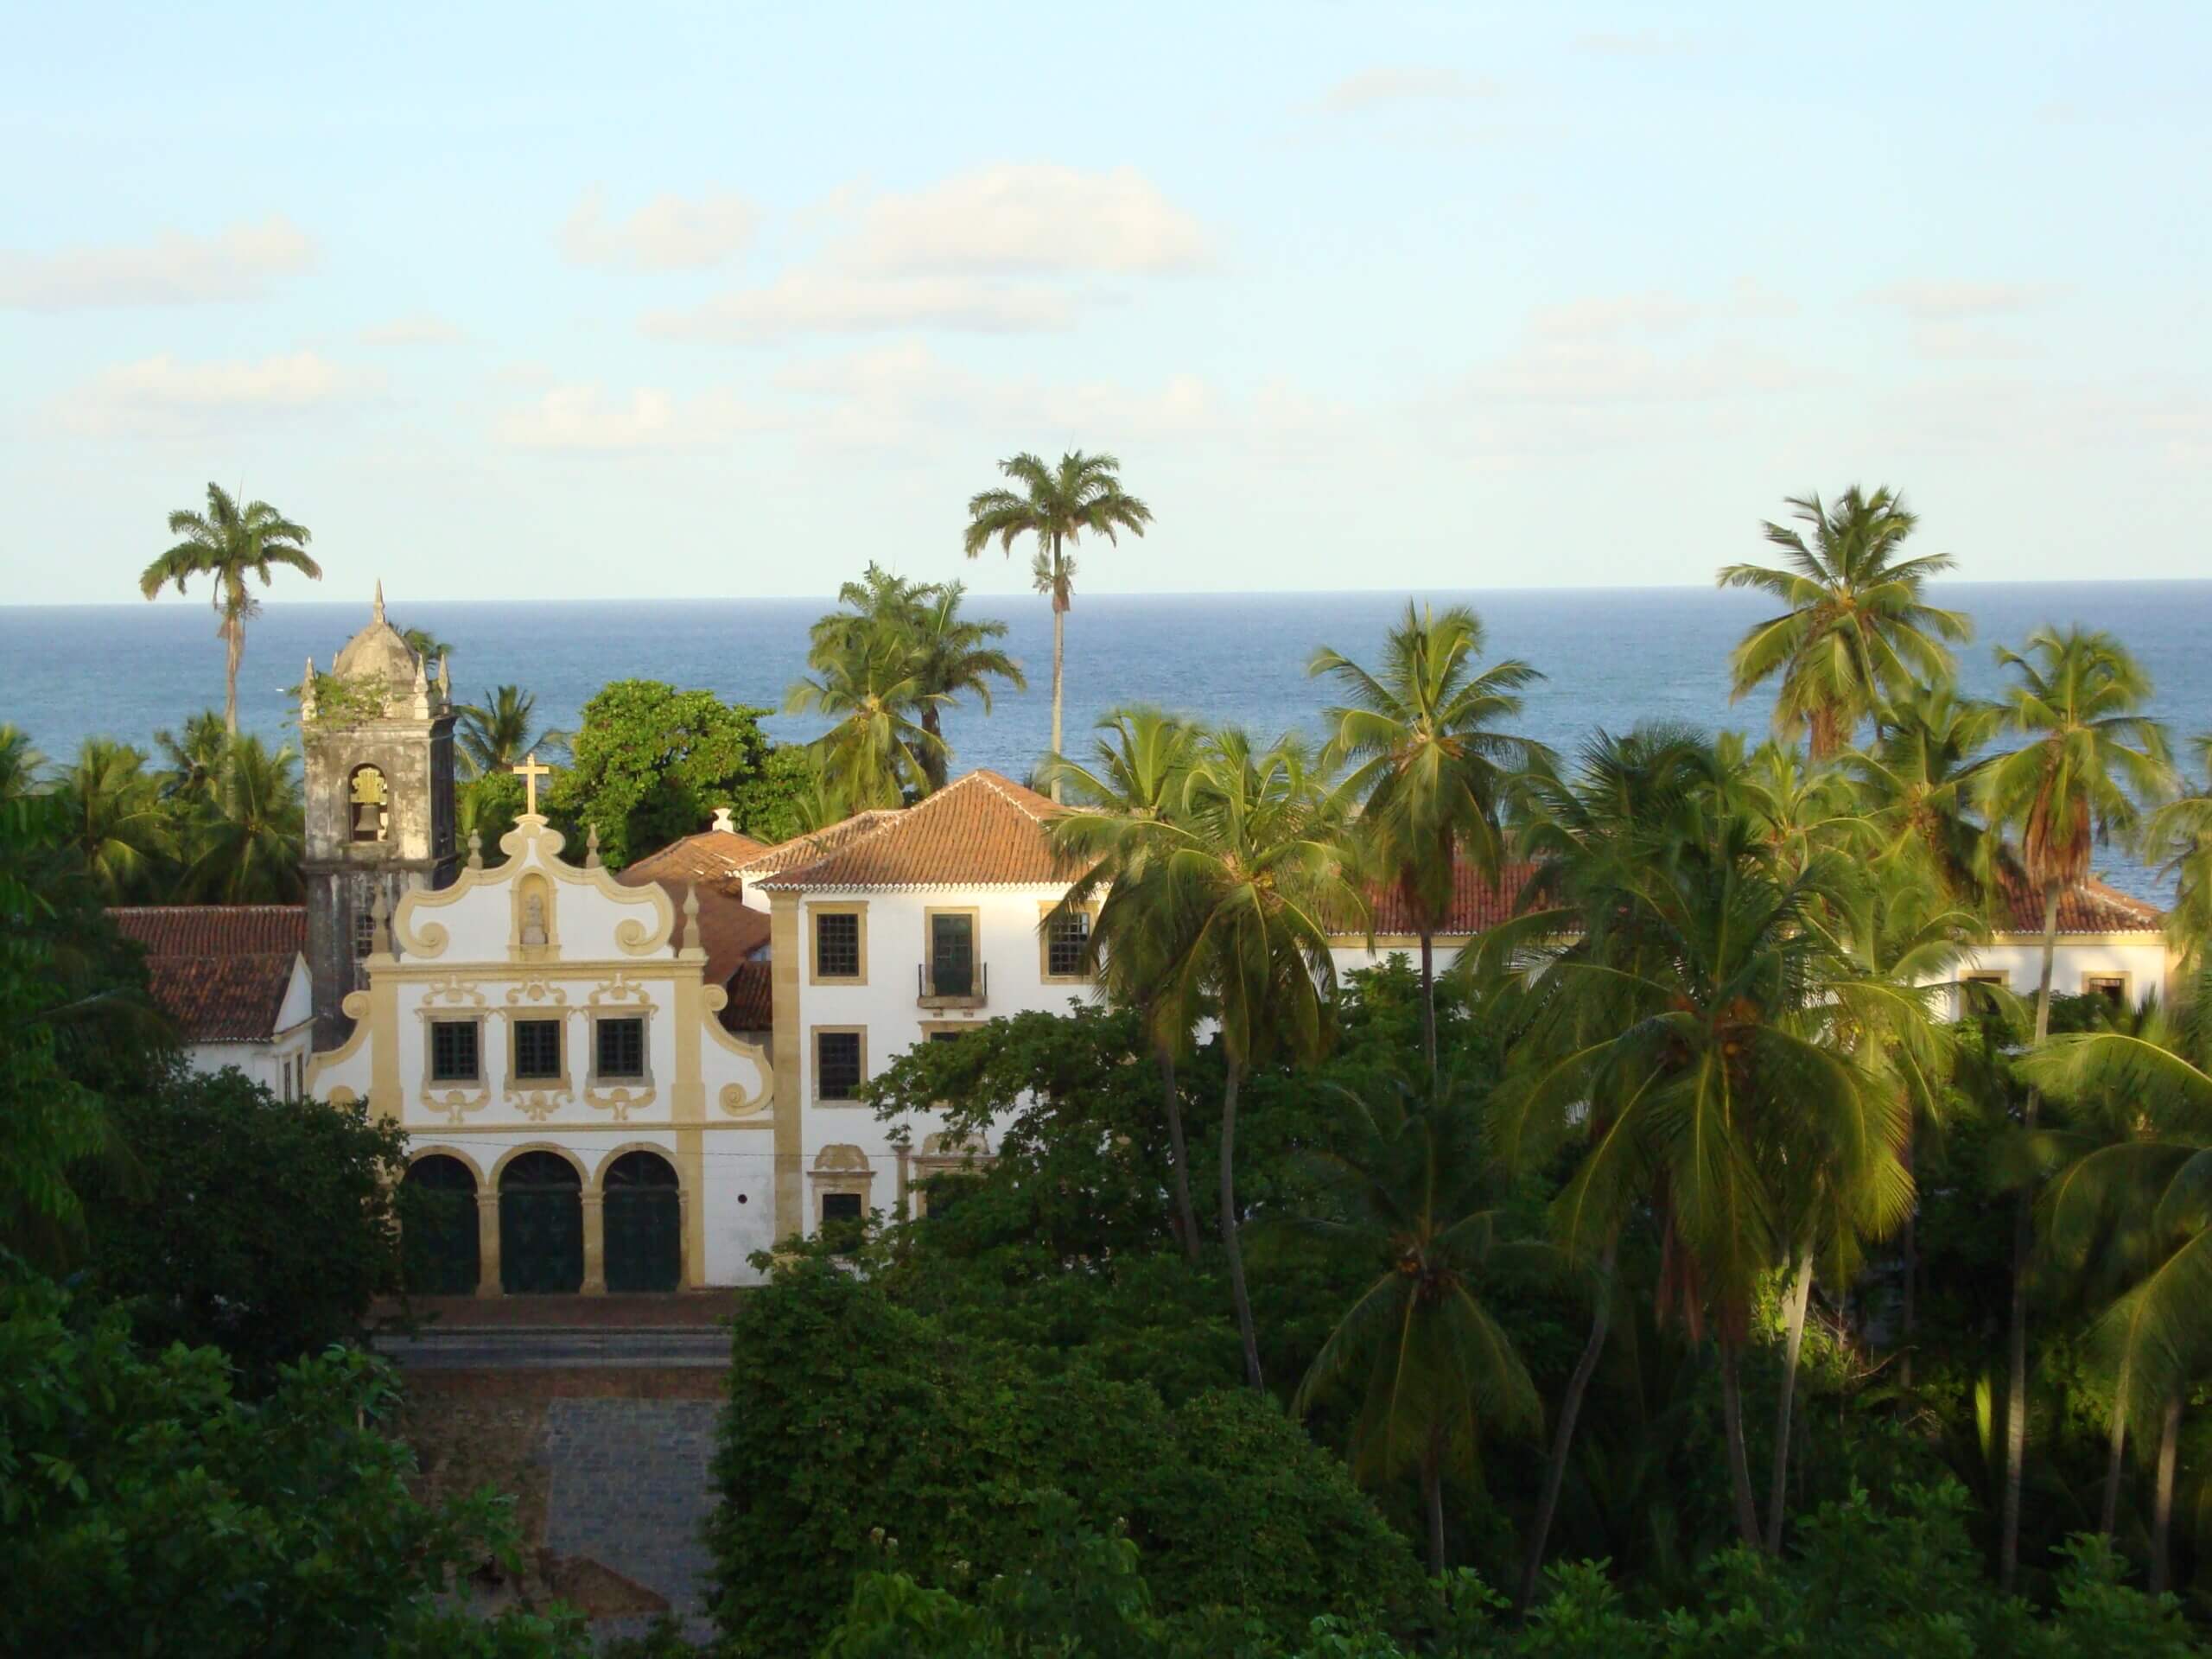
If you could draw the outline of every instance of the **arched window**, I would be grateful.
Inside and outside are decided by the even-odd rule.
[[[581,1287],[583,1268],[581,1182],[575,1167],[553,1153],[533,1151],[517,1155],[500,1173],[499,1186],[502,1287],[509,1294],[573,1294]]]
[[[370,764],[356,767],[350,776],[348,799],[350,841],[356,842],[380,842],[388,839],[389,801],[385,779],[380,769]]]
[[[677,1173],[666,1159],[652,1151],[638,1150],[623,1154],[610,1166],[604,1178],[603,1213],[607,1282],[609,1292],[665,1292],[677,1289],[681,1276],[681,1209]]]

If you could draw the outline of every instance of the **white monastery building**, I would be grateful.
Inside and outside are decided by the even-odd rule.
[[[305,906],[119,910],[119,925],[147,948],[155,990],[205,1068],[234,1064],[283,1095],[357,1102],[408,1131],[419,1212],[410,1224],[410,1268],[423,1289],[470,1294],[696,1289],[754,1281],[751,1256],[830,1223],[918,1212],[928,1176],[991,1154],[992,1141],[952,1145],[934,1112],[887,1123],[860,1100],[861,1086],[907,1050],[1025,1010],[1059,1011],[1096,993],[1085,971],[1090,914],[1053,915],[1067,889],[1047,842],[1052,803],[994,772],[975,771],[910,808],[871,811],[772,848],[716,823],[615,873],[601,867],[594,838],[574,852],[536,807],[541,766],[524,765],[529,809],[496,849],[454,848],[453,714],[442,663],[434,675],[384,619],[380,596],[370,624],[338,653],[348,690],[301,709],[308,777]],[[2155,909],[2092,880],[2063,898],[2054,989],[2129,1002],[2170,991],[2175,964]],[[2007,889],[1996,929],[1962,973],[2032,994],[2039,968],[2040,899]],[[1465,866],[1434,947],[1440,970],[1476,937],[1512,916],[1529,866],[1488,879]],[[1337,938],[1332,953],[1340,974],[1419,947],[1399,896],[1377,893],[1372,926]]]

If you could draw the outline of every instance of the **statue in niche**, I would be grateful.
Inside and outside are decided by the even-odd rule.
[[[525,947],[543,947],[548,943],[543,894],[533,887],[524,894],[521,944]]]

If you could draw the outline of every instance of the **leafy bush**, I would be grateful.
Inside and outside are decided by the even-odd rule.
[[[1099,1534],[1119,1528],[1160,1565],[1154,1584],[1166,1612],[1229,1604],[1269,1628],[1294,1629],[1319,1610],[1378,1618],[1418,1589],[1410,1554],[1336,1464],[1265,1402],[1245,1395],[1201,1394],[1172,1413],[1148,1384],[1109,1380],[1079,1362],[1043,1370],[1022,1351],[894,1304],[881,1287],[810,1256],[786,1266],[742,1306],[734,1324],[731,1402],[715,1471],[722,1502],[709,1528],[720,1575],[714,1606],[723,1630],[753,1651],[806,1652],[847,1601],[856,1573],[887,1565],[961,1594],[1050,1555],[1052,1505],[1064,1498]]]

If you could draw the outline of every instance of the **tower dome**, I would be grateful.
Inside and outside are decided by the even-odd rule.
[[[378,677],[402,692],[413,686],[423,666],[419,658],[386,620],[380,580],[376,588],[371,623],[346,643],[334,663],[333,672],[338,678],[354,681]]]

